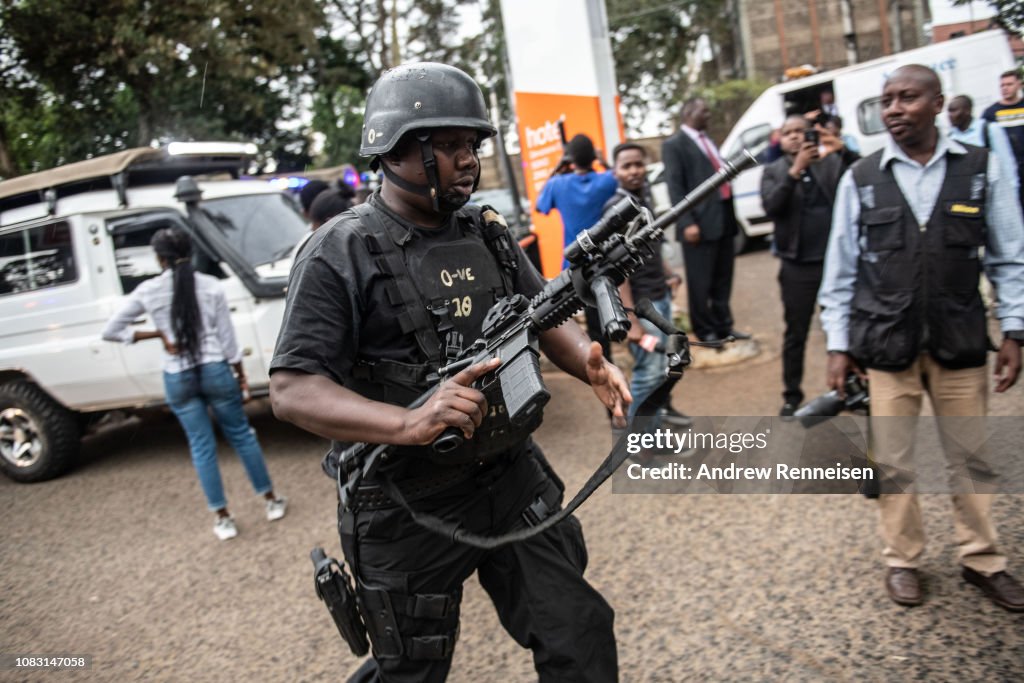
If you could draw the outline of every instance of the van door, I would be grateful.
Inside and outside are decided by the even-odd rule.
[[[254,394],[264,393],[269,383],[268,371],[283,316],[285,302],[284,293],[295,246],[308,232],[308,226],[288,197],[280,193],[260,193],[204,199],[195,217],[197,227],[216,232],[226,254],[235,257],[222,259],[221,267],[228,272],[236,264],[250,270],[260,287],[254,290],[242,277],[229,277],[225,283],[246,371]]]

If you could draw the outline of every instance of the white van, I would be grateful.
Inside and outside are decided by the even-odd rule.
[[[193,236],[196,269],[222,278],[254,395],[268,392],[268,369],[283,314],[285,292],[293,247],[308,230],[292,197],[264,181],[236,180],[247,159],[247,150],[204,143],[206,147],[131,150],[0,182],[0,471],[16,481],[39,481],[60,475],[74,464],[83,427],[103,412],[147,407],[164,404],[160,343],[140,343],[128,346],[103,341],[99,336],[107,320],[139,283],[160,273],[149,243],[156,230],[174,226]],[[133,324],[152,327],[145,316]],[[198,180],[205,176],[227,180]]]
[[[883,147],[887,134],[881,116],[881,92],[886,78],[899,66],[915,63],[932,67],[940,77],[947,100],[956,95],[968,95],[974,102],[975,117],[998,98],[999,74],[1014,67],[1014,60],[1007,39],[1002,31],[986,31],[859,64],[813,75],[773,86],[762,93],[741,117],[720,148],[729,157],[745,148],[757,154],[767,147],[771,130],[781,127],[787,113],[802,113],[819,108],[821,91],[832,91],[839,114],[843,120],[843,134],[855,137],[863,157]],[[761,168],[757,167],[745,172],[732,183],[737,216],[744,235],[737,240],[769,234],[773,229],[771,221],[765,215],[760,196]],[[948,129],[948,119],[943,115],[939,117],[939,125]]]

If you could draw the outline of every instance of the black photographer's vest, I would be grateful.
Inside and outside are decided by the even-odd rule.
[[[980,249],[986,242],[985,206],[988,151],[964,144],[967,154],[947,154],[945,178],[932,214],[924,225],[919,225],[889,167],[879,169],[882,150],[858,162],[852,169],[860,203],[859,237],[860,255],[849,324],[849,352],[865,367],[891,371],[905,370],[925,350],[941,365],[951,369],[984,366],[989,343],[987,335],[985,309],[978,290],[981,268]]]

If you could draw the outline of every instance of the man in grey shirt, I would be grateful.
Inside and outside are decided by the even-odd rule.
[[[937,416],[976,416],[980,419],[958,422],[957,434],[940,418],[939,427],[947,459],[978,457],[984,438],[983,417],[987,409],[987,320],[977,285],[982,262],[1000,297],[995,311],[1004,335],[995,363],[996,392],[1006,391],[1017,381],[1021,360],[1020,342],[1024,339],[1024,226],[1011,179],[1003,177],[999,163],[986,149],[967,147],[948,139],[934,124],[944,105],[939,78],[930,68],[912,64],[896,70],[884,84],[881,115],[890,135],[885,148],[856,163],[840,182],[819,299],[829,352],[827,384],[841,393],[848,372],[867,373],[871,394],[871,442],[873,455],[883,466],[883,475],[902,485],[884,489],[879,499],[888,594],[900,605],[919,605],[923,600],[917,569],[924,547],[922,517],[912,481],[904,486],[900,473],[913,472],[913,424],[927,392]],[[990,510],[994,494],[955,491],[954,504],[960,558],[964,579],[982,589],[995,603],[1011,611],[1024,611],[1024,589],[1006,572],[1007,558],[998,550]]]

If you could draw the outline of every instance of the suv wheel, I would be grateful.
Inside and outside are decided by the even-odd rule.
[[[21,482],[36,482],[51,479],[64,473],[73,463],[79,448],[79,429],[75,414],[57,403],[36,385],[21,380],[0,385],[0,470],[11,479]]]

